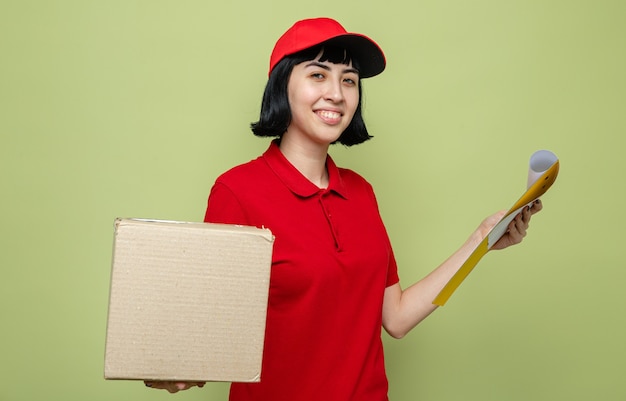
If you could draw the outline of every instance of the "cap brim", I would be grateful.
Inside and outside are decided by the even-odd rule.
[[[361,78],[368,78],[379,74],[385,70],[386,62],[384,54],[378,45],[366,36],[352,33],[348,33],[344,35],[337,36],[322,43],[335,44],[341,45],[350,51],[353,57],[357,59],[359,63],[359,74]]]

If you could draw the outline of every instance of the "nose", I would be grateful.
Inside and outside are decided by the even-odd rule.
[[[326,99],[335,103],[343,102],[344,97],[343,88],[341,84],[341,80],[333,79],[327,81],[325,96]]]

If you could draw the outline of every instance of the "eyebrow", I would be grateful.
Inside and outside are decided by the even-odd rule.
[[[316,61],[311,61],[310,63],[306,65],[306,67],[315,66],[329,71],[330,69],[331,68],[327,65]],[[354,73],[359,74],[358,70],[354,68],[347,68],[342,71],[344,73]]]

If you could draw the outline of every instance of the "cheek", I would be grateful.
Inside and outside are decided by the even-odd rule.
[[[289,107],[293,118],[295,112],[296,115],[302,108],[302,102],[300,98],[296,95],[290,95],[288,99]]]
[[[288,94],[288,100],[290,108],[292,112],[299,111],[303,111],[310,110],[316,102],[316,95],[306,88],[301,87],[298,91],[290,91]]]
[[[348,88],[344,91],[344,95],[347,101],[349,100],[352,105],[353,103],[355,108],[359,101],[360,95],[360,91],[358,86],[354,86],[349,88]]]
[[[353,116],[358,106],[359,100],[359,95],[358,90],[356,93],[350,94],[350,95],[346,97],[346,103]]]

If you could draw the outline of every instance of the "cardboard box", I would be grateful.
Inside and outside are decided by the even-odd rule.
[[[105,352],[105,379],[256,382],[260,380],[272,251],[274,237],[268,229],[228,225],[130,219],[116,219]]]

